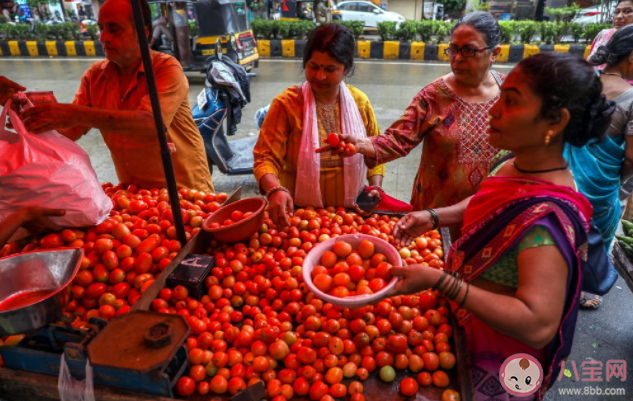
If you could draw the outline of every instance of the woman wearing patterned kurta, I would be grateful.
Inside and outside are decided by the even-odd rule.
[[[356,142],[358,151],[366,156],[366,163],[371,167],[405,156],[419,144],[424,141],[420,166],[413,187],[411,202],[415,210],[419,210],[452,205],[474,194],[488,173],[490,160],[498,151],[488,143],[488,128],[487,119],[489,111],[499,96],[502,77],[489,69],[500,51],[499,43],[500,31],[497,21],[487,12],[476,12],[467,15],[455,25],[451,37],[451,43],[447,50],[450,60],[452,72],[424,87],[405,110],[404,115],[380,136]]]

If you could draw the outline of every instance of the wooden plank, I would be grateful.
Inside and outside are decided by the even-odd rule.
[[[0,393],[3,399],[10,401],[45,401],[60,400],[57,387],[58,377],[54,376],[21,371],[17,371],[5,368],[0,368]],[[139,393],[106,387],[97,385],[95,388],[95,399],[101,401],[174,401],[174,399]]]
[[[203,254],[206,250],[206,246],[212,238],[212,235],[204,230],[201,230],[186,244],[168,266],[159,275],[132,308],[131,310],[150,310],[151,302],[158,297],[159,292],[165,287],[167,278],[178,266],[187,255],[192,254]],[[242,188],[240,185],[221,206],[230,204],[241,199]]]
[[[165,269],[155,280],[131,309],[132,311],[137,310],[150,310],[151,303],[158,295],[161,289],[165,288],[167,278],[178,266],[187,255],[192,254],[204,253],[206,245],[211,238],[211,234],[203,230],[201,230],[192,238]]]

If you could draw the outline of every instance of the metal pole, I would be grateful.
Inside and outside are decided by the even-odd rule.
[[[145,32],[141,7],[140,0],[131,0],[133,14],[146,77],[147,85],[151,102],[153,115],[161,151],[161,155],[174,221],[179,242],[184,246],[186,243],[186,237],[177,188],[170,152],[168,146],[165,127],[163,121],[151,58],[147,36]]]

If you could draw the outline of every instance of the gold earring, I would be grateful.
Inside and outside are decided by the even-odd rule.
[[[551,130],[549,130],[546,135],[545,138],[544,143],[545,141],[545,145],[548,145],[551,139],[552,134],[553,136],[553,131]]]

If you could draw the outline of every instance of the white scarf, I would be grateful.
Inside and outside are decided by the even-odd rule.
[[[315,151],[320,147],[316,103],[310,83],[306,82],[302,86],[302,90],[304,103],[303,108],[303,127],[297,169],[297,175],[295,188],[294,203],[300,206],[311,206],[319,208],[323,207],[320,185],[320,155]],[[362,191],[367,174],[367,169],[362,154],[356,154],[350,157],[343,158],[345,194],[344,207],[352,208],[358,195]],[[366,130],[357,105],[347,86],[341,81],[340,88],[341,133],[350,135],[357,138],[367,138]]]

